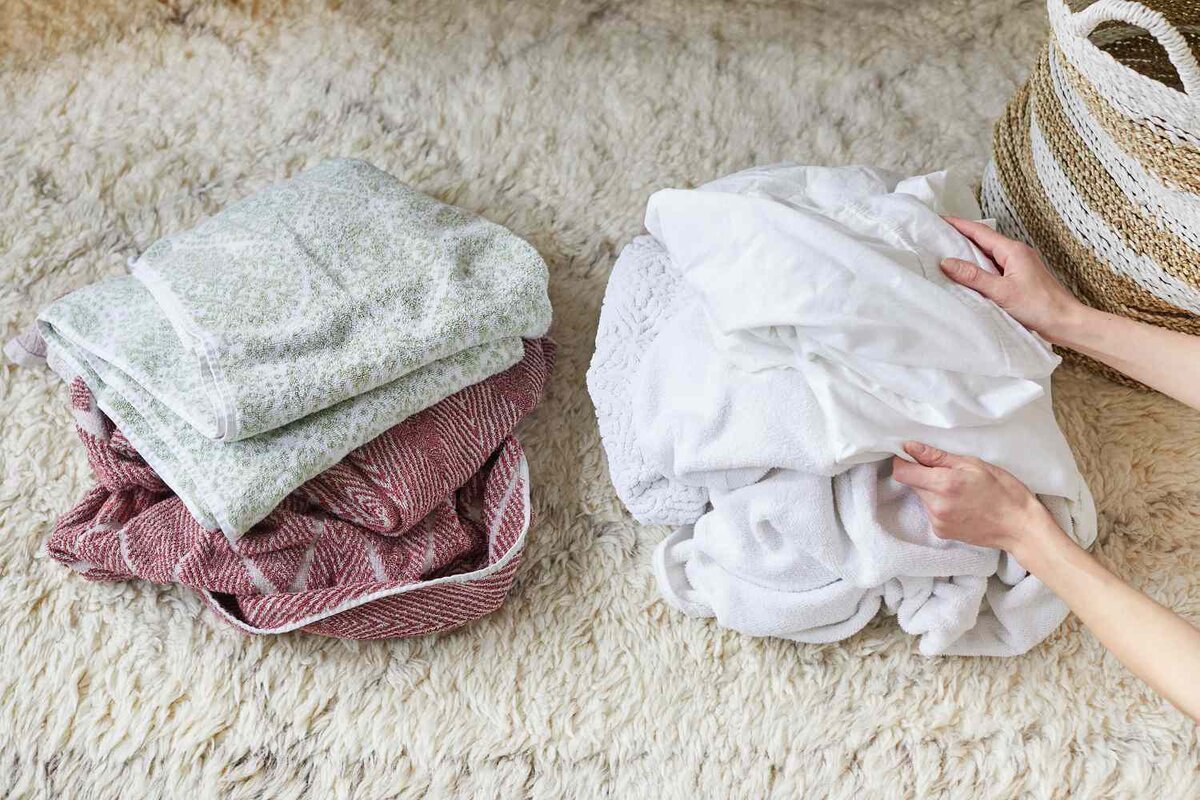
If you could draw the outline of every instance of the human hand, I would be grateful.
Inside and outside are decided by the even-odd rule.
[[[1048,529],[1061,532],[1046,509],[1028,488],[1006,470],[976,458],[951,454],[931,446],[915,442],[906,442],[903,449],[917,461],[910,462],[897,456],[893,458],[893,479],[914,489],[922,503],[935,533],[939,537],[1007,551],[1022,559],[1020,552]]]
[[[976,290],[994,302],[1020,322],[1053,343],[1061,344],[1065,332],[1087,308],[1060,284],[1050,272],[1036,251],[1023,243],[1007,238],[982,223],[945,216],[946,221],[970,240],[996,264],[1001,275],[994,275],[965,260],[947,257],[941,264],[942,271],[955,282]]]

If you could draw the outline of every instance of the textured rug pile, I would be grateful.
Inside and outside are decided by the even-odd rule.
[[[58,294],[124,269],[125,258],[254,190],[336,155],[366,159],[440,199],[479,211],[531,241],[549,262],[560,361],[544,404],[520,431],[529,452],[537,520],[509,603],[487,619],[455,632],[414,641],[355,643],[301,635],[248,639],[217,622],[190,592],[143,583],[90,584],[52,562],[41,550],[56,518],[92,483],[83,452],[75,442],[65,387],[48,373],[0,367],[0,797],[636,797],[654,785],[658,797],[1188,797],[1199,793],[1197,731],[1135,680],[1073,620],[1030,654],[1012,660],[925,659],[892,621],[880,620],[846,643],[812,646],[748,638],[672,612],[656,596],[648,555],[666,530],[639,527],[622,510],[609,483],[584,378],[607,274],[621,245],[638,232],[646,199],[656,187],[693,185],[758,162],[874,163],[912,174],[947,165],[982,172],[993,122],[1045,38],[1040,2],[617,2],[243,2],[8,0],[0,11],[0,338],[12,335]],[[1102,519],[1098,555],[1122,576],[1195,620],[1200,611],[1200,414],[1087,374],[1063,369],[1055,378],[1056,411],[1095,494]]]

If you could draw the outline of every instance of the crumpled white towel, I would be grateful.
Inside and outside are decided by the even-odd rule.
[[[915,494],[891,479],[889,460],[855,466],[832,479],[790,470],[775,470],[760,481],[737,490],[712,492],[713,510],[669,537],[655,552],[654,567],[665,599],[692,616],[716,617],[722,625],[753,635],[785,637],[804,642],[831,642],[854,635],[883,607],[897,616],[901,628],[921,638],[920,651],[927,654],[1010,655],[1024,652],[1050,634],[1062,622],[1064,610],[1045,586],[1027,574],[1009,554],[937,538],[931,531]],[[1079,528],[1064,498],[1042,497],[1057,522],[1069,530]]]
[[[628,406],[636,456],[669,487],[704,490],[713,508],[661,544],[654,560],[662,592],[679,609],[755,635],[778,635],[802,641],[830,641],[854,634],[883,606],[920,640],[926,654],[1009,655],[1023,652],[1049,634],[1067,614],[1063,604],[1007,554],[936,539],[911,491],[891,481],[888,459],[909,438],[996,462],[1030,485],[1069,533],[1086,545],[1096,536],[1091,498],[1051,412],[1048,377],[1058,361],[1046,345],[989,302],[941,276],[938,261],[953,254],[992,269],[986,259],[939,218],[939,212],[974,218],[980,215],[966,187],[941,173],[904,180],[866,168],[828,169],[783,165],[747,171],[694,191],[660,191],[650,200],[646,226],[665,248],[688,289],[674,294],[676,306],[639,359]],[[602,324],[598,339],[620,333]]]

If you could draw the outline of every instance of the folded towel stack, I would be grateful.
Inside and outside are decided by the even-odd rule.
[[[533,248],[506,229],[420,194],[366,163],[337,159],[239,202],[188,232],[159,240],[132,264],[131,274],[81,288],[44,309],[38,323],[49,364],[71,384],[77,427],[100,485],[59,521],[49,544],[51,555],[92,579],[142,578],[193,586],[230,622],[250,632],[305,630],[349,638],[401,636],[454,627],[501,604],[517,564],[530,519],[528,466],[512,430],[539,402],[553,363],[546,267]]]
[[[995,267],[938,215],[980,216],[969,188],[941,173],[907,179],[865,168],[831,169],[782,165],[745,171],[692,191],[664,190],[651,197],[646,218],[648,232],[625,248],[610,277],[589,380],[617,493],[641,522],[682,526],[656,550],[655,569],[664,598],[683,611],[750,634],[822,643],[853,635],[883,608],[895,613],[926,654],[1011,655],[1025,651],[1049,634],[1065,617],[1066,607],[1007,554],[937,538],[912,492],[890,478],[890,459],[909,438],[985,459],[1009,470],[1031,487],[1067,532],[1086,545],[1096,537],[1093,503],[1052,414],[1048,378],[1058,362],[1048,346],[988,301],[942,276],[937,263],[950,255]]]

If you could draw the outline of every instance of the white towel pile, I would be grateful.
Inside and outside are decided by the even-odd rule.
[[[662,190],[651,197],[645,221],[651,237],[639,237],[622,252],[610,279],[589,378],[614,484],[630,511],[644,523],[682,525],[656,550],[655,569],[664,597],[681,610],[750,634],[821,643],[851,636],[885,607],[929,654],[1012,655],[1027,651],[1065,618],[1066,607],[1006,553],[937,539],[913,493],[890,478],[890,459],[909,438],[992,461],[1027,483],[1073,538],[1088,546],[1096,537],[1093,503],[1050,409],[1049,376],[1059,361],[1048,347],[989,301],[943,277],[937,264],[947,256],[964,258],[992,271],[992,264],[938,215],[980,217],[969,188],[941,173],[902,180],[878,169],[777,166],[745,171],[694,190]]]

